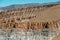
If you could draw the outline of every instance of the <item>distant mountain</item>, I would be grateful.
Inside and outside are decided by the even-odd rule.
[[[16,4],[4,7],[1,7],[0,10],[3,10],[15,8],[21,8],[34,6],[39,6],[44,5],[55,4],[60,4],[60,0],[59,2],[53,2],[40,4],[41,3],[36,3],[24,4]]]
[[[4,10],[14,8],[22,8],[26,7],[37,6],[42,4],[36,3],[32,3],[30,4],[16,4],[4,7],[1,7],[0,10]]]

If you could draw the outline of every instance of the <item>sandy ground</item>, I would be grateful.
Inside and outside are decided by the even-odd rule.
[[[60,19],[60,5],[56,5],[58,6],[54,6],[50,8],[49,8],[46,10],[40,12],[36,11],[38,12],[33,12],[35,13],[37,17],[36,18],[31,20],[32,22],[32,20],[35,21],[42,21],[40,22],[44,21],[43,22],[56,20]]]
[[[60,40],[60,32],[59,35],[55,36],[52,40]]]

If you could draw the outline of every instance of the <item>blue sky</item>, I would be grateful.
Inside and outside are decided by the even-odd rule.
[[[60,0],[0,0],[0,6],[6,6],[14,4],[22,4],[33,3],[42,3],[53,2],[60,1]]]

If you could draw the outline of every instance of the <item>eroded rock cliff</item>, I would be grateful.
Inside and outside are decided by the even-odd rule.
[[[41,40],[44,40],[44,38],[47,38],[45,40],[47,39],[48,40],[50,36],[51,37],[51,36],[56,35],[57,35],[59,30],[60,30],[60,8],[59,7],[60,7],[60,5],[44,5],[44,6],[27,7],[27,8],[14,8],[14,9],[4,10],[4,11],[0,12],[0,31],[1,32],[0,35],[1,35],[1,37],[3,37],[1,40],[17,40],[18,39],[18,40],[28,40],[29,39],[29,40],[37,40],[37,39],[40,40],[41,39]],[[5,38],[5,39],[2,39]],[[46,37],[47,36],[47,37]],[[43,37],[43,38],[42,37]],[[42,39],[41,38],[42,38]],[[50,39],[51,39],[51,38]]]

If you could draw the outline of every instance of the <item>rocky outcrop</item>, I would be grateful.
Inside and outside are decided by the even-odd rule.
[[[57,5],[45,5],[47,6],[43,5],[45,6],[38,6],[32,7],[22,8],[18,8],[7,10],[0,12],[0,24],[1,28],[0,29],[5,29],[3,28],[7,29],[18,28],[24,29],[22,30],[26,29],[25,30],[33,29],[31,30],[42,29],[46,28],[49,29],[58,29],[59,28],[56,21],[46,22],[38,21],[40,19],[41,21],[40,17],[41,19],[41,17],[38,16],[43,15],[39,13],[44,10],[45,8],[45,10],[50,8],[48,7],[52,7]],[[34,19],[37,20],[37,21],[33,21]],[[37,15],[37,13],[38,13],[38,14]],[[39,19],[38,18],[39,17]]]
[[[37,40],[38,39],[38,40],[48,40],[50,37],[52,37],[58,34],[58,30],[60,30],[60,15],[59,15],[60,14],[59,11],[57,11],[58,13],[55,13],[56,10],[55,10],[55,8],[60,7],[60,5],[57,5],[57,6],[55,5],[53,6],[53,5],[51,5],[49,6],[49,5],[47,5],[45,6],[45,5],[44,6],[28,7],[27,8],[15,8],[15,9],[5,10],[5,11],[0,12],[0,34],[1,36],[0,37],[1,37],[0,40],[17,40],[18,39],[18,40]],[[49,12],[49,13],[46,10],[51,11],[52,12],[52,14],[48,14],[51,13]],[[53,12],[51,10],[53,9]],[[59,8],[57,10],[59,9]],[[56,15],[56,14],[58,14]],[[1,38],[3,38],[1,39]],[[50,8],[51,8],[51,9]],[[55,13],[55,14],[54,14]]]

